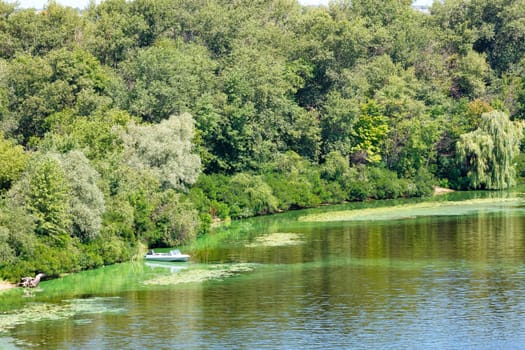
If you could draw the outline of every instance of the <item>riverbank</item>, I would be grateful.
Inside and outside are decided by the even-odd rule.
[[[0,292],[14,288],[15,288],[15,285],[11,283],[4,281],[0,281]]]

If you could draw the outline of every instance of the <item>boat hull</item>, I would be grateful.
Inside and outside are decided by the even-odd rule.
[[[177,262],[187,262],[189,259],[189,255],[188,255],[183,254],[178,256],[162,255],[146,255],[146,260],[151,261],[156,261]]]

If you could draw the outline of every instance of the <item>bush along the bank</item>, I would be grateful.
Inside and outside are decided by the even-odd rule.
[[[336,162],[344,158],[335,152],[322,165],[315,165],[292,152],[277,156],[276,161],[265,165],[263,169],[263,175],[245,172],[230,177],[215,174],[207,175],[203,174],[192,188],[189,195],[201,212],[208,213],[210,217],[222,220],[229,218],[235,219],[267,214],[294,209],[314,207],[323,204],[331,204],[372,199],[391,199],[431,195],[433,179],[427,172],[412,179],[399,178],[395,172],[382,168],[361,166],[351,167],[344,161]]]

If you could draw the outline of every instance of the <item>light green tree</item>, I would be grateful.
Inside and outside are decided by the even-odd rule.
[[[65,154],[56,155],[63,169],[71,190],[70,211],[72,218],[72,233],[83,241],[89,241],[97,237],[100,233],[102,222],[102,216],[105,211],[105,205],[104,196],[102,192],[98,187],[97,183],[100,179],[98,172],[92,168],[88,160],[82,152],[78,151],[72,151]]]
[[[381,146],[388,132],[388,120],[382,113],[381,107],[373,100],[361,106],[361,113],[357,119],[353,127],[353,135],[352,160],[353,163],[377,163],[381,161]]]
[[[5,139],[1,131],[0,133],[0,191],[4,189],[8,189],[14,181],[18,180],[24,170],[25,170],[29,156],[23,149],[22,147],[9,140]]]
[[[192,142],[194,127],[194,121],[190,114],[185,113],[178,116],[173,116],[157,124],[147,124],[139,125],[132,123],[128,126],[128,131],[123,135],[127,160],[130,166],[152,172],[162,184],[179,189],[184,189],[187,185],[195,183],[201,169],[200,157],[194,151]]]
[[[458,161],[464,170],[466,179],[465,187],[476,189],[504,189],[513,186],[516,182],[515,158],[519,153],[519,147],[522,139],[523,127],[522,123],[511,121],[506,113],[495,111],[482,114],[480,127],[474,131],[462,135],[457,143]]]

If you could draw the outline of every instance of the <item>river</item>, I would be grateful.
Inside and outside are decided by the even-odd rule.
[[[381,201],[321,208],[241,221],[216,229],[214,233],[191,248],[192,257],[189,263],[148,263],[140,261],[106,267],[44,282],[30,294],[18,289],[0,293],[0,349],[349,349],[492,349],[525,348],[525,212],[522,195],[516,191],[502,193],[455,193],[424,202],[419,200]]]

